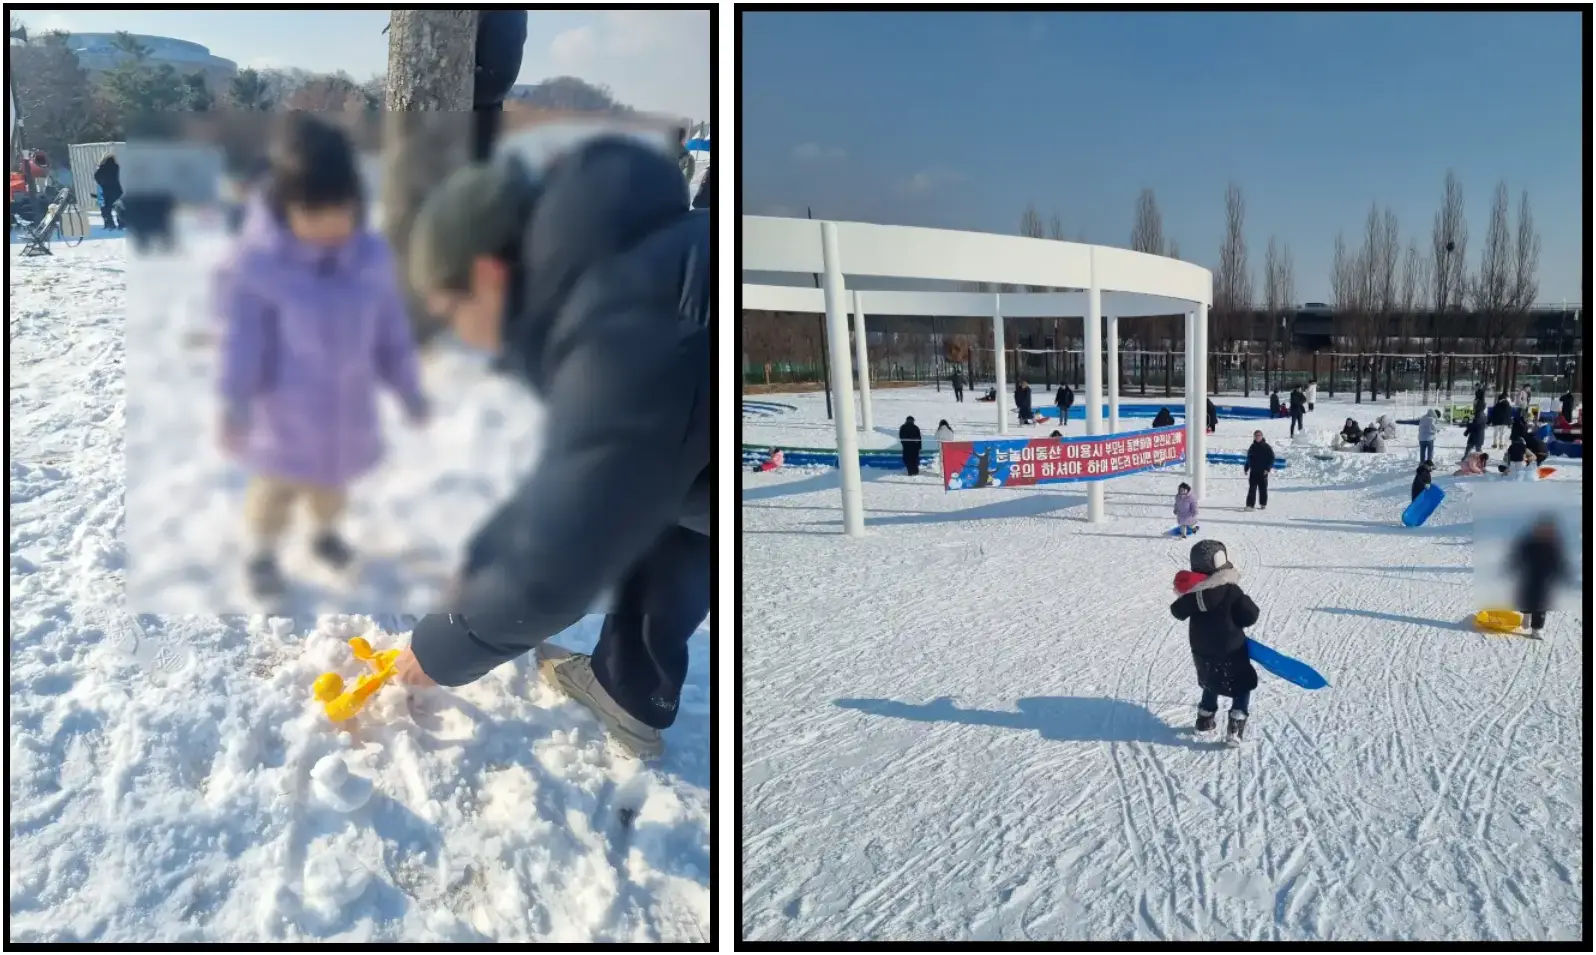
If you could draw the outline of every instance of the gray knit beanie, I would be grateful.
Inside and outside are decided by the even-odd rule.
[[[408,258],[410,283],[417,292],[439,290],[464,291],[469,285],[471,264],[480,256],[513,257],[517,252],[539,194],[539,182],[524,163],[510,156],[486,163],[472,163],[453,172],[424,200],[413,225]]]

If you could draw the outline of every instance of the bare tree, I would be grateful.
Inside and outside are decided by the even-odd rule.
[[[1534,222],[1530,207],[1528,190],[1523,190],[1521,194],[1518,217],[1511,299],[1514,309],[1527,320],[1527,314],[1538,292],[1538,260],[1541,247],[1541,239],[1534,227]]]
[[[1149,188],[1143,188],[1138,196],[1131,238],[1131,250],[1163,256],[1166,247],[1163,233],[1161,216],[1153,190]]]
[[[1405,350],[1414,345],[1420,331],[1418,323],[1419,315],[1424,306],[1423,300],[1427,283],[1427,265],[1420,252],[1418,243],[1416,239],[1410,241],[1405,255],[1400,286],[1400,324],[1399,333]]]
[[[1214,277],[1214,323],[1220,344],[1227,348],[1246,331],[1245,325],[1250,317],[1252,301],[1252,281],[1248,270],[1247,249],[1244,234],[1245,204],[1241,188],[1232,182],[1227,188],[1225,197],[1226,229],[1221,249],[1219,266]]]
[[[1060,214],[1056,210],[1051,214],[1049,226],[1048,238],[1057,241],[1065,241],[1065,235]]]
[[[1265,318],[1268,325],[1268,336],[1269,362],[1265,370],[1272,368],[1277,354],[1276,330],[1276,317],[1282,306],[1282,298],[1279,285],[1281,274],[1280,259],[1276,236],[1270,235],[1266,249],[1263,280],[1264,284],[1263,294]],[[1270,383],[1266,380],[1264,388],[1268,389]]]
[[[1382,350],[1389,350],[1393,316],[1397,313],[1399,294],[1400,231],[1398,219],[1393,209],[1386,207],[1379,221],[1378,238],[1371,260],[1373,267],[1378,319],[1378,340]]]
[[[1178,241],[1172,238],[1168,239],[1167,256],[1176,260],[1180,260],[1181,256]]]
[[[418,338],[424,340],[439,331],[438,321],[429,315],[408,282],[408,253],[410,232],[418,209],[430,188],[469,158],[470,131],[478,10],[424,8],[392,10],[390,16],[384,133],[383,224],[403,272],[411,316]]]
[[[1466,256],[1468,239],[1468,225],[1464,215],[1463,188],[1454,170],[1448,170],[1444,183],[1443,201],[1432,226],[1430,279],[1433,292],[1430,328],[1426,331],[1432,340],[1442,335],[1454,342],[1457,335],[1449,333],[1454,321],[1447,313],[1462,305],[1467,284]],[[1438,318],[1442,324],[1439,328],[1433,324]]]
[[[1502,348],[1508,329],[1513,263],[1513,238],[1509,228],[1508,193],[1506,182],[1500,182],[1494,193],[1486,233],[1483,239],[1478,269],[1467,290],[1469,302],[1478,322],[1483,350],[1489,355]]]

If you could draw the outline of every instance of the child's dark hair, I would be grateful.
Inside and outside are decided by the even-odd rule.
[[[1185,490],[1189,492],[1191,489],[1189,484],[1183,482],[1178,485],[1177,491]]]
[[[296,205],[314,209],[351,205],[363,213],[365,196],[355,151],[347,134],[337,126],[310,113],[296,110],[285,114],[278,124],[269,152],[269,168],[265,193],[268,205],[279,218],[284,218],[288,206]]]

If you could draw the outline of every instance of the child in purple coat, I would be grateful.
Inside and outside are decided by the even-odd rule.
[[[1178,524],[1178,536],[1184,538],[1189,536],[1196,531],[1198,512],[1198,503],[1189,485],[1183,482],[1179,485],[1175,499],[1174,511]]]
[[[237,246],[218,272],[215,298],[222,334],[220,382],[222,444],[252,473],[244,511],[252,548],[246,571],[251,591],[258,600],[280,595],[285,587],[275,557],[295,504],[305,500],[314,520],[314,554],[336,569],[349,565],[355,554],[337,530],[350,482],[372,468],[383,454],[376,404],[377,385],[384,385],[398,397],[413,424],[423,424],[428,410],[418,382],[417,357],[391,251],[383,239],[363,225],[363,191],[354,150],[342,130],[302,111],[286,115],[272,148],[271,167],[260,195],[252,198]]]

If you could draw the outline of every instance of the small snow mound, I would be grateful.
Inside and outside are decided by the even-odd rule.
[[[360,808],[368,801],[373,791],[374,785],[370,779],[350,773],[342,755],[333,753],[321,758],[312,769],[312,789],[319,801],[338,812],[348,813]]]

